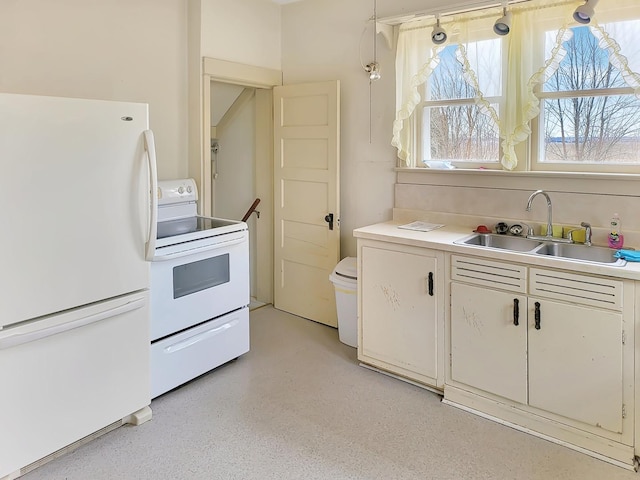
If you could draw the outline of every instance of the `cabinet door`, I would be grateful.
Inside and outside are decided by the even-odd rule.
[[[618,313],[539,299],[531,297],[529,301],[529,405],[617,433],[622,433],[623,371],[622,315]],[[540,322],[539,329],[535,328],[536,308],[539,312]]]
[[[526,382],[527,368],[526,348],[527,334],[527,300],[525,296],[452,282],[451,287],[451,376],[452,380],[522,403],[527,403],[527,386]]]
[[[436,276],[437,264],[436,253],[417,254],[365,246],[361,250],[361,258],[362,298],[361,302],[362,328],[362,353],[367,356],[434,379],[437,379],[437,359],[436,336],[437,304],[436,297],[437,280]]]

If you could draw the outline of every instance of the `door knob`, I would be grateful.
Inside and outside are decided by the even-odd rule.
[[[329,230],[333,230],[334,217],[333,213],[328,213],[324,218],[324,219],[329,225]]]

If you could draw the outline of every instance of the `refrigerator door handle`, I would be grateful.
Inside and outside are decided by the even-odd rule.
[[[143,307],[146,299],[138,298],[127,303],[116,307],[71,321],[46,328],[10,335],[4,338],[0,338],[0,350],[6,349],[38,340],[57,334],[65,332],[123,314],[137,309]]]
[[[152,130],[145,130],[144,134],[145,150],[147,155],[149,171],[150,185],[150,219],[148,231],[148,239],[145,245],[145,258],[148,262],[152,260],[155,252],[156,239],[157,235],[157,213],[158,207],[157,162],[156,157],[154,136]]]

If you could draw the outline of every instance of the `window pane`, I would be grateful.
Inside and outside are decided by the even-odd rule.
[[[458,45],[449,45],[439,53],[439,62],[427,82],[427,100],[433,101],[459,99],[470,99],[476,97],[479,92],[464,78],[463,65],[458,56]],[[477,80],[481,93],[486,97],[500,96],[502,87],[501,58],[501,50],[502,42],[498,39],[488,40],[470,43],[466,47],[467,60],[472,71]]]
[[[457,45],[449,45],[439,53],[439,62],[427,82],[427,99],[434,101],[441,100],[462,99],[473,98],[475,95],[475,89],[468,84],[464,78],[462,65],[456,57]]]
[[[481,92],[485,97],[496,97],[502,95],[502,45],[503,43],[501,38],[490,39],[468,44],[466,48],[466,52],[470,67],[477,77],[478,85]]]
[[[566,51],[566,55],[561,62],[558,70],[544,83],[544,92],[578,91],[582,90],[615,88],[627,86],[620,72],[609,63],[609,53],[598,46],[598,41],[587,26],[572,27],[573,37],[562,45]],[[546,36],[546,51],[549,52],[554,45],[557,32],[548,32]]]
[[[546,99],[543,104],[544,120],[544,155],[541,162],[573,162],[614,164],[619,163],[640,163],[640,101],[634,95],[609,95],[611,96],[582,97],[555,99]]]
[[[424,160],[431,160],[497,162],[499,158],[499,137],[498,128],[490,117],[482,113],[474,103],[466,105],[427,107],[423,108],[423,130],[422,134]]]

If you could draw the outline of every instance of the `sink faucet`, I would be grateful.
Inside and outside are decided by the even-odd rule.
[[[538,195],[542,195],[546,198],[547,202],[547,209],[548,213],[546,238],[547,236],[549,240],[553,237],[552,214],[552,203],[550,198],[548,194],[543,190],[537,190],[529,196],[527,203],[526,211],[529,212],[531,211],[532,203],[533,199]]]
[[[552,210],[552,203],[548,194],[543,190],[537,190],[529,196],[527,203],[526,211],[530,212],[531,210],[533,199],[539,195],[543,195],[547,201],[547,230],[546,235],[542,236],[527,235],[527,238],[544,241],[551,241],[557,243],[573,243],[572,238],[559,238],[553,237]]]

